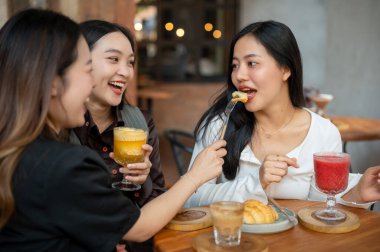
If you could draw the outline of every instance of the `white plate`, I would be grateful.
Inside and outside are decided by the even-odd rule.
[[[277,211],[279,215],[279,217],[274,223],[268,224],[243,224],[242,228],[242,232],[254,233],[259,234],[268,234],[281,232],[289,229],[293,227],[293,226],[286,217],[283,213]],[[292,210],[285,208],[282,209],[287,212],[290,215],[295,216],[295,214]]]

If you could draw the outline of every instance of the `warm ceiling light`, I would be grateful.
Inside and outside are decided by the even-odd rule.
[[[219,30],[214,30],[213,35],[213,36],[215,39],[219,39],[222,35],[222,32]]]
[[[213,25],[210,23],[206,23],[204,26],[205,31],[209,32],[213,29]]]
[[[168,31],[172,31],[174,27],[174,24],[171,22],[167,22],[165,25],[165,29]]]
[[[184,29],[180,28],[176,30],[176,35],[179,37],[183,37],[185,33]]]
[[[141,31],[143,27],[142,23],[138,22],[134,24],[134,29],[137,31]]]

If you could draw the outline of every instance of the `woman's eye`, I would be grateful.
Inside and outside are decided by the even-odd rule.
[[[128,60],[128,65],[133,67],[135,64],[135,60],[130,60],[129,62]]]
[[[110,58],[107,58],[113,62],[117,62],[120,60],[116,57],[108,57]]]
[[[238,68],[238,64],[233,63],[232,65],[231,63],[231,68],[233,69],[237,69]]]
[[[248,62],[248,66],[253,67],[257,64],[257,63],[253,61],[249,61],[251,62]]]

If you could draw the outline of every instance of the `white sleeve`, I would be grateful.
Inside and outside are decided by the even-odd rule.
[[[256,173],[252,173],[246,176],[238,177],[231,181],[221,182],[223,183],[217,183],[216,179],[210,181],[204,184],[190,197],[185,206],[186,207],[195,207],[200,206],[207,205],[213,202],[220,201],[232,201],[243,202],[248,199],[254,198],[261,201],[266,204],[267,202],[267,198],[265,193],[260,183],[257,182],[259,181],[258,176],[259,176],[258,171]]]
[[[251,198],[256,198],[266,203],[267,201],[266,195],[258,179],[258,170],[252,174],[241,176],[237,175],[235,179],[231,181],[227,181],[223,176],[217,181],[217,179],[213,179],[207,182],[200,187],[198,189],[188,200],[185,205],[185,207],[195,207],[209,204],[216,201],[235,201],[242,202]],[[215,119],[209,126],[204,139],[197,139],[194,149],[189,168],[190,170],[196,156],[208,145],[215,141],[218,137],[222,123],[222,120]],[[201,137],[204,132],[200,132]],[[219,180],[223,180],[225,182],[220,182]]]
[[[324,137],[325,141],[324,145],[328,148],[326,151],[337,152],[342,152],[342,139],[339,131],[335,125],[330,121],[328,121],[329,127],[328,129],[326,126],[326,131],[324,132],[325,136]]]
[[[343,192],[337,195],[337,202],[343,205],[354,207],[362,208],[366,208],[368,209],[374,202],[360,203],[352,202],[348,202],[341,198],[344,195],[349,191],[355,186],[357,185],[362,175],[363,174],[356,173],[358,174],[354,174],[350,173],[349,175],[349,179],[347,189]]]
[[[205,125],[201,125],[201,129],[198,135],[194,146],[192,155],[188,170],[190,170],[193,163],[198,154],[205,148],[209,145],[213,143],[217,139],[218,129],[220,129],[223,122],[219,119],[213,119],[210,123],[208,127],[206,133],[202,127]]]

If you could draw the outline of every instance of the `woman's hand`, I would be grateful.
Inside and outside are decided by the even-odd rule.
[[[218,140],[206,148],[201,151],[197,156],[194,161],[189,172],[187,172],[186,176],[190,177],[198,187],[199,186],[207,181],[212,179],[218,176],[222,171],[222,166],[224,162],[223,158],[227,153],[224,147],[226,146],[226,140]]]
[[[148,145],[149,144],[145,144],[141,147],[144,151],[144,162],[140,163],[136,163],[130,164],[126,167],[120,167],[119,170],[120,173],[126,174],[125,177],[127,180],[138,184],[143,184],[146,180],[150,172],[150,167],[151,169],[152,164],[149,159],[149,155],[150,155],[153,149],[152,146]],[[110,157],[112,158],[114,157],[113,153],[110,153]]]
[[[284,176],[286,176],[288,172],[288,167],[291,166],[297,168],[299,167],[296,158],[290,158],[286,156],[278,155],[269,155],[267,156],[266,156],[260,168],[259,175],[261,184],[263,188],[264,189],[272,183],[275,182],[280,182]]]
[[[117,244],[116,247],[116,252],[128,252],[126,249],[126,245],[124,244]]]
[[[374,166],[376,167],[371,167],[366,170],[356,186],[350,191],[349,198],[343,197],[344,200],[349,201],[360,203],[370,202],[375,201],[380,201],[380,166]]]

